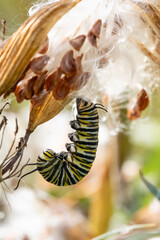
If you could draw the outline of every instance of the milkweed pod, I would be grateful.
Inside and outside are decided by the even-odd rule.
[[[24,22],[21,26],[12,36],[8,41],[0,52],[0,95],[1,95],[8,91],[18,81],[28,64],[30,60],[44,42],[46,38],[48,33],[53,26],[58,20],[81,0],[61,0],[45,6],[41,8]]]
[[[51,119],[59,113],[74,97],[74,94],[72,94],[66,98],[60,101],[54,99],[54,98],[51,91],[49,94],[44,95],[44,98],[42,98],[41,104],[34,104],[33,100],[30,107],[30,113],[28,126],[27,131],[29,132],[33,132],[37,126]]]
[[[49,40],[48,35],[45,40],[41,46],[38,51],[39,54],[44,54],[48,51],[49,45]]]

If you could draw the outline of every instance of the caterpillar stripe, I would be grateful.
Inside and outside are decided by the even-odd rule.
[[[95,159],[98,143],[99,121],[99,117],[97,109],[99,108],[103,110],[108,111],[100,104],[93,104],[90,100],[83,98],[76,98],[77,112],[76,120],[70,121],[71,127],[76,131],[72,133],[68,134],[68,136],[72,143],[67,143],[66,146],[67,151],[63,151],[59,153],[54,152],[52,149],[48,149],[38,156],[37,163],[26,164],[28,165],[35,165],[38,167],[32,171],[28,173],[23,175],[19,180],[16,188],[18,188],[20,182],[23,177],[35,171],[39,172],[45,180],[58,186],[64,186],[76,184],[78,182],[86,176],[90,170]]]

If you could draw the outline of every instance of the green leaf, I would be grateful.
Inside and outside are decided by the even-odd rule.
[[[144,176],[142,171],[140,171],[140,174],[141,178],[146,186],[153,195],[159,200],[160,200],[160,190],[155,187],[157,186],[155,186],[148,181]]]

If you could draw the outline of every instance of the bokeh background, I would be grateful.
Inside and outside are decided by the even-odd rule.
[[[159,176],[160,166],[160,107],[159,93],[156,91],[149,104],[149,109],[145,110],[140,119],[135,121],[126,131],[116,134],[113,130],[111,133],[103,121],[106,113],[100,113],[101,122],[100,127],[99,145],[95,162],[93,168],[86,178],[75,186],[60,188],[47,183],[37,172],[25,178],[16,192],[7,192],[8,204],[2,190],[0,200],[0,239],[36,239],[81,240],[90,239],[107,231],[130,224],[149,223],[155,222],[160,225],[160,204],[149,192],[140,178],[138,169],[142,169],[147,179],[157,186],[160,186],[160,180]],[[37,155],[47,148],[51,148],[58,152],[65,149],[65,144],[68,140],[67,134],[73,131],[69,125],[69,121],[75,117],[75,106],[74,101],[53,119],[46,123],[38,127],[30,139],[24,157],[25,162],[30,158],[33,162],[36,161]],[[34,1],[24,0],[0,0],[0,19],[5,18],[7,22],[6,31],[6,39],[10,36],[21,24],[27,18],[28,10],[32,5]],[[15,117],[18,117],[19,127],[19,137],[23,136],[27,125],[29,108],[29,104],[25,101],[21,104],[17,104],[13,95],[10,97],[11,105],[5,112],[8,118],[7,133],[5,136],[4,144],[9,145],[12,140],[15,126]],[[16,184],[17,180],[13,178],[13,181],[8,183],[11,188]],[[5,155],[5,149],[1,148],[1,156]]]

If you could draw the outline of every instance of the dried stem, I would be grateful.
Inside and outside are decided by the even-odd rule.
[[[9,159],[8,163],[2,170],[2,176],[9,171],[11,172],[7,175],[9,176],[4,177],[3,180],[6,179],[10,178],[14,174],[18,167],[20,163],[23,156],[23,152],[25,148],[27,145],[28,140],[30,135],[31,134],[27,131],[24,138],[21,138],[17,148],[19,150],[17,150],[15,155],[11,158]],[[16,162],[18,162],[16,166],[14,168],[14,166]]]
[[[2,26],[2,41],[3,43],[5,39],[6,27],[6,20],[4,18],[1,20]]]
[[[7,123],[7,119],[4,115],[3,118],[0,124],[0,130],[1,130],[3,126],[2,136],[0,144],[0,148],[1,148],[3,143],[4,134],[6,127]]]

